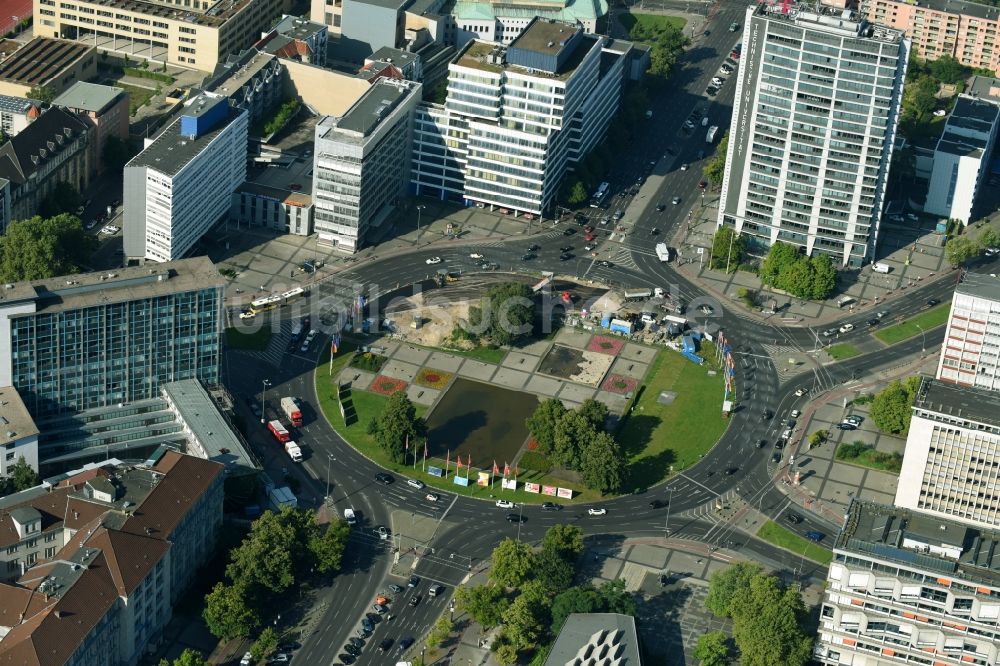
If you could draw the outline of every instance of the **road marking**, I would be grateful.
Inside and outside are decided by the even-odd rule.
[[[686,475],[685,473],[681,472],[676,476],[686,478],[693,483],[696,484],[713,495],[718,497],[719,493],[711,488],[699,482],[693,478]]]

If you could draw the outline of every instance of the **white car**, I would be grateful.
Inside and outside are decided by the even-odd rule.
[[[425,484],[418,480],[414,479],[410,479],[407,481],[407,485],[408,485],[419,490],[424,488]]]
[[[853,330],[854,329],[854,325],[849,323],[843,325],[839,328],[839,332],[842,333],[847,333]]]
[[[252,654],[248,650],[243,656],[240,662],[240,666],[250,666],[253,662],[253,658]]]
[[[484,255],[483,255],[479,253],[472,253],[468,256],[472,259],[474,259],[479,260],[484,259]]]
[[[933,116],[938,117],[943,117],[948,114],[947,113],[946,111],[942,109],[938,109],[933,112]]]
[[[800,410],[796,409],[792,409],[790,413],[790,417],[793,418],[798,418],[801,414]]]
[[[427,258],[425,263],[428,265],[433,265],[438,264],[442,262],[442,259],[438,256]]]
[[[602,516],[607,514],[607,510],[604,508],[589,508],[588,511],[588,515],[593,516]]]
[[[496,501],[495,505],[499,508],[508,509],[512,509],[516,505],[512,501],[506,500],[501,499]]]
[[[437,502],[440,498],[439,494],[433,493],[428,493],[425,497],[426,500],[432,502]]]
[[[795,396],[797,397],[801,397],[807,394],[808,393],[808,389],[803,387],[804,388],[800,388],[795,391]]]
[[[686,163],[685,163],[681,165],[680,170],[683,171],[687,171],[689,167],[690,166]]]
[[[380,540],[386,540],[389,538],[389,534],[387,528],[383,526],[379,526],[376,531],[377,535],[378,535]]]
[[[717,85],[715,86],[720,86],[724,84],[724,80],[720,77],[714,77],[712,80],[712,84]]]

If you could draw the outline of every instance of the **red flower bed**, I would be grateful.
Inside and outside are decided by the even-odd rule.
[[[538,444],[537,442],[533,437],[528,439],[527,445],[526,445],[528,450],[533,451],[537,450]]]
[[[404,390],[407,386],[407,382],[399,379],[382,375],[378,375],[368,389],[373,392],[388,396],[400,390]]]
[[[614,338],[603,336],[594,336],[591,340],[586,349],[588,351],[602,353],[616,356],[625,345],[625,340],[618,338]]]
[[[637,379],[616,374],[612,374],[607,377],[602,385],[602,390],[620,394],[626,394],[635,390],[638,384]]]

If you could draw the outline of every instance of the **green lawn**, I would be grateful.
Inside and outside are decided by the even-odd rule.
[[[149,102],[149,101],[155,93],[155,89],[151,89],[125,84],[117,81],[110,84],[123,89],[127,91],[129,95],[130,109],[130,115],[135,113],[136,110]]]
[[[349,361],[351,354],[357,347],[352,341],[342,339],[342,343],[333,361],[331,374],[329,348],[324,352],[317,367],[315,375],[316,392],[319,399],[319,407],[335,430],[356,449],[380,466],[410,478],[416,478],[431,486],[458,494],[485,499],[505,498],[515,502],[538,503],[549,501],[553,498],[520,490],[512,491],[501,489],[499,476],[492,488],[475,486],[474,475],[470,475],[470,486],[464,487],[453,483],[454,471],[454,460],[451,465],[452,472],[447,481],[423,472],[419,460],[416,466],[392,463],[367,432],[367,425],[371,418],[379,413],[388,399],[384,396],[360,390],[352,390],[351,398],[357,417],[356,421],[347,426],[340,414],[337,397],[337,388],[331,380],[337,377]],[[576,490],[574,501],[592,502],[600,498],[598,494],[584,488],[580,484],[553,477],[536,470],[520,469],[517,478],[520,488],[525,481],[571,488]],[[417,405],[417,416],[426,416],[427,407]],[[442,466],[445,461],[428,459],[428,464]],[[473,461],[474,466],[492,463],[492,461]],[[562,504],[568,500],[559,500]]]
[[[854,346],[848,343],[838,343],[826,348],[826,352],[835,360],[844,360],[859,355],[860,351]]]
[[[226,328],[226,343],[229,348],[237,350],[260,351],[266,350],[272,336],[272,332],[269,326],[264,326],[256,331],[246,333],[237,328]]]
[[[707,375],[712,368],[709,361],[699,367],[673,350],[661,350],[655,359],[638,394],[634,409],[624,421],[616,436],[629,458],[629,486],[636,488],[647,487],[669,476],[671,470],[678,472],[696,463],[720,438],[729,423],[722,413],[724,386],[722,374]],[[662,391],[673,391],[678,394],[671,405],[660,404],[657,400]],[[702,342],[700,354],[708,360],[714,356],[714,347],[709,343]]]
[[[836,460],[850,464],[898,475],[901,469],[902,455],[898,453],[888,453],[880,452],[872,447],[861,442],[856,442],[852,444],[843,443],[838,448],[835,455]]]
[[[832,560],[832,552],[812,542],[769,520],[757,531],[757,537],[774,545],[824,565],[828,565]]]
[[[658,32],[664,29],[667,25],[672,25],[682,32],[687,22],[684,18],[673,16],[666,16],[636,13],[623,13],[618,15],[618,19],[622,26],[631,34],[634,27],[638,26],[639,30],[647,34],[651,32]]]
[[[927,332],[939,326],[944,325],[947,321],[950,305],[943,304],[927,310],[911,318],[877,332],[874,336],[887,345],[891,345]]]

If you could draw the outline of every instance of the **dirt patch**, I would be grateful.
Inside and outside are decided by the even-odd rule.
[[[604,377],[610,367],[614,357],[601,353],[576,349],[559,345],[554,345],[545,356],[539,367],[539,372],[571,381],[591,386],[597,386]]]
[[[426,301],[422,293],[395,302],[391,310],[384,317],[393,323],[392,331],[397,337],[416,344],[433,347],[439,347],[448,338],[459,323],[467,320],[470,306],[478,304],[478,300],[450,300],[446,302],[434,298],[430,305]],[[419,327],[415,328],[411,326],[417,317],[421,320]]]

